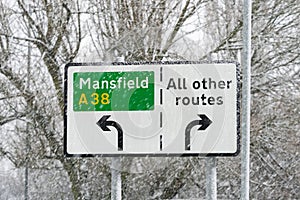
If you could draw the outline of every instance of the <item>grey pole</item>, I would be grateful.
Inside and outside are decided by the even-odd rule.
[[[216,164],[216,158],[214,157],[207,157],[206,160],[206,199],[209,200],[216,200],[217,198],[217,181]]]
[[[206,174],[206,199],[209,200],[216,200],[217,198],[217,175],[216,168],[217,158],[215,157],[207,157],[205,158],[206,166],[205,172]],[[208,60],[210,61],[214,60],[213,56],[214,55],[210,53],[208,56]]]
[[[121,180],[120,163],[120,157],[114,157],[113,159],[112,157],[111,170],[111,200],[121,200],[122,198],[121,192],[122,193],[121,187],[122,188],[121,184],[122,184]]]
[[[250,178],[249,174],[250,168],[250,117],[251,85],[251,20],[252,4],[251,0],[244,0],[243,11],[243,47],[242,66],[243,77],[242,100],[242,104],[241,117],[242,121],[241,128],[241,184],[241,199],[245,200],[249,200],[249,182]]]
[[[111,200],[121,200],[122,198],[122,184],[120,168],[121,166],[121,162],[120,157],[114,157],[112,158],[111,169]],[[124,62],[124,57],[117,57],[117,62]]]
[[[25,139],[26,145],[26,152],[25,171],[25,175],[24,173],[25,179],[24,198],[26,200],[30,199],[29,198],[29,194],[28,192],[29,188],[29,183],[28,179],[29,171],[28,167],[29,163],[29,153],[30,149],[29,138],[29,126],[28,117],[27,115],[26,130],[26,141]],[[30,84],[30,75],[31,57],[31,46],[30,42],[28,42],[27,55],[27,82],[26,89],[29,90]],[[28,36],[30,39],[30,30],[28,27]],[[31,8],[29,4],[29,9],[28,7],[29,12],[31,12]],[[28,108],[27,111],[28,112],[29,112]]]

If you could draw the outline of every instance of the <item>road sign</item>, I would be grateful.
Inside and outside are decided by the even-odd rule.
[[[114,63],[110,64],[92,63],[71,63],[65,66],[65,84],[64,90],[65,94],[64,141],[65,156],[117,156],[122,155],[139,156],[233,156],[239,153],[239,77],[238,64],[233,62],[218,62],[212,63],[190,62],[174,62],[156,63]]]

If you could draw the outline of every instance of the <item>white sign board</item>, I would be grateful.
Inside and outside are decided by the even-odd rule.
[[[133,156],[233,156],[239,153],[239,88],[238,65],[234,63],[218,63],[178,62],[176,63],[146,63],[140,64],[134,63],[130,64],[120,63],[110,64],[88,63],[70,63],[65,68],[65,117],[64,148],[66,156],[92,156],[96,155],[109,156],[127,155]]]

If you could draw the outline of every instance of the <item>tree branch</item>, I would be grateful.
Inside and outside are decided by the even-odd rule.
[[[4,117],[4,118],[0,116],[0,126],[1,126],[12,121],[22,118],[26,116],[26,113],[16,113],[15,115],[7,116],[9,117]]]

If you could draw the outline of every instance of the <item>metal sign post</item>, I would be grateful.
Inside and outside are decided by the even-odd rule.
[[[29,174],[29,159],[30,145],[29,141],[30,137],[29,132],[30,129],[29,128],[30,123],[29,122],[29,114],[26,114],[26,141],[25,139],[26,145],[26,153],[25,168],[25,172],[24,177],[25,175],[25,181],[24,185],[25,185],[24,195],[24,199],[27,200],[29,199],[29,178],[28,180]],[[27,55],[27,79],[26,90],[30,91],[30,76],[31,70],[30,72],[31,64],[31,44],[32,43],[28,42]],[[29,39],[31,36],[31,35],[29,27],[28,26],[28,31],[27,29]],[[29,5],[28,11],[31,12],[31,6]],[[27,111],[29,111],[29,106],[27,104]],[[31,112],[27,112],[29,113]]]
[[[121,158],[119,157],[112,157],[111,162],[111,200],[121,200],[122,198],[122,185],[121,170],[120,172],[121,166]],[[123,62],[125,61],[123,57],[117,57],[117,61],[119,62]],[[119,150],[121,148],[119,143],[118,142],[118,146]],[[120,126],[118,133],[120,134]],[[107,125],[107,119],[106,121],[106,127]],[[105,123],[102,123],[102,127],[103,125]],[[104,126],[103,128],[105,129]],[[112,125],[111,123],[110,125]],[[119,126],[121,125],[117,125]],[[101,127],[101,124],[100,125]]]
[[[114,157],[112,158],[111,169],[111,200],[121,200],[122,196],[122,186],[121,173],[120,169],[121,165],[121,158],[119,157]]]
[[[206,197],[207,200],[216,200],[217,198],[217,173],[216,169],[217,163],[215,162],[218,160],[214,157],[208,157],[204,160],[206,160]]]
[[[241,199],[245,200],[249,200],[249,183],[250,177],[249,179],[250,163],[250,113],[251,115],[250,109],[251,97],[250,99],[251,93],[251,20],[252,4],[251,0],[244,0],[243,11],[243,57],[242,61],[243,75],[242,101],[242,116],[241,132],[242,136],[241,138],[242,142],[241,147],[241,157],[242,161],[241,166]]]

